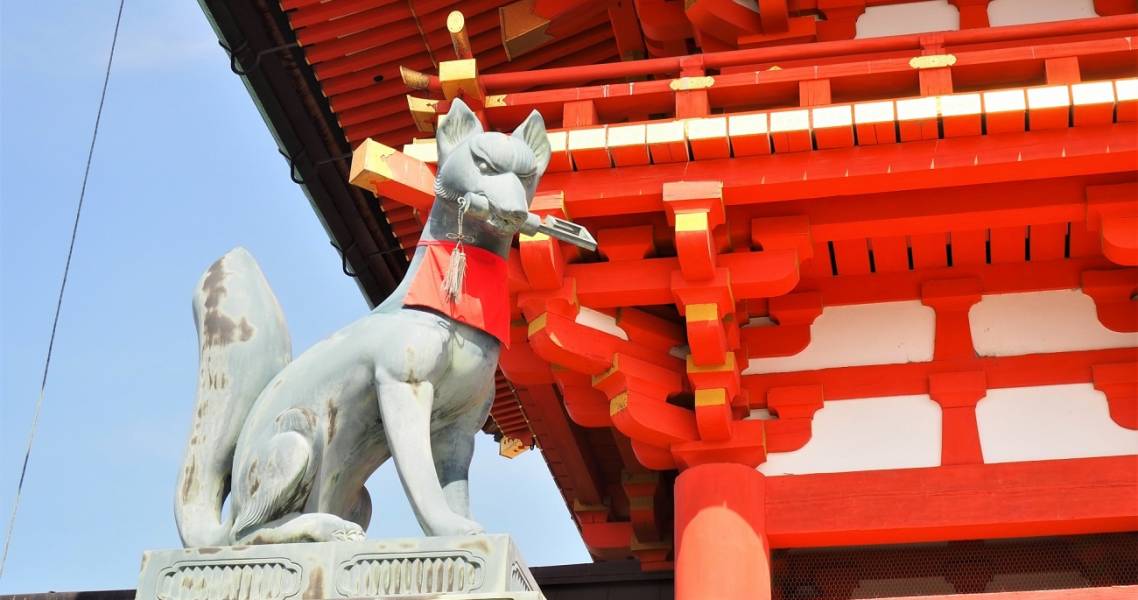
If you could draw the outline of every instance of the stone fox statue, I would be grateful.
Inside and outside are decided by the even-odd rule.
[[[512,135],[484,131],[473,113],[457,99],[437,134],[439,157],[435,202],[407,275],[390,297],[368,314],[290,361],[290,342],[281,309],[255,261],[244,249],[234,249],[211,266],[200,281],[193,302],[200,347],[199,383],[195,417],[176,496],[175,511],[180,535],[186,547],[362,539],[372,511],[364,481],[392,456],[411,505],[426,535],[464,535],[483,531],[470,515],[467,477],[476,435],[491,407],[499,345],[508,341],[506,259],[514,236],[525,219],[539,179],[549,162],[550,151],[542,118],[535,110]],[[229,517],[221,514],[227,496]]]

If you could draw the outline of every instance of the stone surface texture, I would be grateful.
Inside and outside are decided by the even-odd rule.
[[[488,535],[335,542],[210,547],[149,551],[144,554],[136,599],[141,600],[224,600],[363,599],[528,600],[545,600],[533,577],[509,535]]]

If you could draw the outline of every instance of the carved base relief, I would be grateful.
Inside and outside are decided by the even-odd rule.
[[[461,537],[433,537],[429,538],[194,548],[145,552],[137,595],[137,599],[186,600],[275,600],[353,598],[436,598],[460,600],[540,600],[544,598],[511,538],[505,534]]]

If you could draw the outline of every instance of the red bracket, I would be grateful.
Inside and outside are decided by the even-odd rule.
[[[577,425],[590,428],[603,428],[613,426],[609,414],[609,402],[604,394],[592,387],[592,376],[576,372],[563,367],[554,367],[552,371],[552,376],[562,396],[566,411],[569,416]]]
[[[647,257],[655,251],[653,230],[651,225],[605,229],[597,231],[598,250],[611,262],[626,261],[636,261]]]
[[[661,491],[659,472],[643,471],[632,472],[625,470],[621,476],[621,484],[629,502],[629,512],[635,538],[638,543],[644,545],[667,541],[661,534],[661,529],[656,508],[656,497]]]
[[[807,347],[811,339],[811,325],[823,311],[821,294],[814,292],[806,292],[771,298],[768,304],[768,312],[771,319],[778,324],[774,326],[744,328],[741,332],[743,346],[749,358],[789,356],[799,353]]]
[[[703,464],[718,463],[732,463],[755,467],[766,460],[766,451],[764,443],[764,422],[759,420],[731,421],[728,440],[718,442],[705,440],[671,445],[671,451],[679,468],[687,468]]]
[[[1138,366],[1134,363],[1113,363],[1115,364],[1093,365],[1092,370],[1092,378],[1095,389],[1103,392],[1107,397],[1111,418],[1121,426],[1133,430],[1138,429]]]
[[[599,558],[612,560],[623,559],[627,557],[632,536],[632,524],[627,521],[618,521],[614,522],[580,522],[582,539],[589,551]]]
[[[866,0],[818,0],[818,8],[826,19],[817,23],[818,41],[847,40],[856,37],[856,23],[858,19],[866,10]]]
[[[679,373],[627,355],[617,354],[613,359],[613,368],[593,379],[593,386],[604,393],[610,400],[610,416],[615,427],[634,441],[664,448],[678,442],[697,440],[699,436],[692,411],[667,403],[668,394],[682,389],[682,379]]]
[[[813,385],[791,386],[771,388],[767,394],[767,408],[779,419],[763,421],[766,429],[766,452],[787,452],[799,449],[808,442],[812,434],[812,421],[814,414],[824,405],[822,385]]]
[[[1138,266],[1138,202],[1134,202],[1138,195],[1138,184],[1128,183],[1115,185],[1091,186],[1087,187],[1087,226],[1089,231],[1099,233],[1102,245],[1103,254],[1114,263],[1127,266]]]
[[[981,284],[978,279],[929,280],[922,285],[921,295],[922,303],[933,308],[936,314],[934,360],[941,360],[971,358],[975,355],[968,316],[970,307],[981,300]]]
[[[684,278],[693,282],[713,278],[716,265],[715,257],[718,253],[712,231],[725,222],[725,214],[722,198],[722,182],[714,181],[688,182],[667,182],[663,186],[663,200],[669,224],[674,226],[677,253]]]
[[[535,353],[533,349],[527,342],[525,324],[523,320],[520,325],[511,324],[511,346],[508,348],[502,347],[499,358],[499,367],[508,379],[516,385],[525,385],[548,384],[554,381],[549,364]]]
[[[561,252],[561,243],[545,234],[540,233],[534,236],[522,235],[519,240],[519,253],[523,269],[533,290],[550,290],[559,288],[563,285],[565,260]]]
[[[929,375],[929,395],[942,407],[942,440],[941,465],[972,464],[979,464],[983,462],[975,411],[976,403],[986,395],[987,385],[986,375],[982,370],[968,372],[936,373]]]
[[[606,345],[610,350],[618,339],[605,333],[576,324],[574,317],[553,311],[547,311],[529,323],[529,341],[535,352],[553,365],[560,365],[581,373],[592,375],[602,373],[609,367],[611,354],[606,351]]]
[[[1134,332],[1138,330],[1138,269],[1122,269],[1109,271],[1089,271],[1082,273],[1082,291],[1094,300],[1099,321],[1110,330],[1120,332]]]
[[[617,326],[624,330],[632,344],[637,346],[667,354],[684,343],[684,331],[682,327],[671,321],[650,314],[638,309],[628,307],[619,309],[615,318]]]

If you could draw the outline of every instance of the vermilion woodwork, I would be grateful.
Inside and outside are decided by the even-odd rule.
[[[989,6],[991,0],[950,0],[948,1],[959,10],[960,29],[967,29],[984,28],[989,26],[988,12]]]
[[[1135,294],[1138,294],[1138,269],[1121,269],[1106,271],[1083,271],[1081,281],[1083,291],[1094,299],[1099,321],[1110,330],[1121,332],[1131,332],[1138,331],[1138,310],[1135,310]]]
[[[1096,13],[1102,16],[1126,14],[1135,10],[1128,0],[1094,0],[1094,5]]]
[[[909,56],[892,58],[857,58],[845,55],[823,64],[781,67],[776,70],[757,68],[714,76],[711,85],[697,90],[707,94],[708,109],[732,109],[754,103],[756,98],[773,107],[814,106],[827,104],[839,94],[864,99],[952,93],[954,87],[997,89],[1007,86],[999,73],[1000,65],[1013,63],[1045,80],[1046,61],[1078,55],[1111,65],[1113,72],[1129,72],[1127,61],[1133,62],[1134,53],[1122,35],[1094,41],[1075,41],[1002,49],[950,50],[957,61],[951,68],[915,70],[909,61],[927,49],[919,44]],[[676,98],[692,91],[681,79],[636,82],[623,86],[595,86],[504,94],[499,104],[486,112],[492,123],[510,127],[520,121],[528,108],[555,105],[577,100],[592,100],[601,113],[624,112],[669,113],[678,106]],[[693,60],[677,62],[673,72],[686,77],[703,74],[715,61],[706,54],[686,74],[680,66]],[[952,74],[942,81],[931,79],[921,86],[921,73],[926,71]],[[817,81],[825,81],[831,96],[813,94]],[[677,117],[683,118],[707,114],[707,110],[700,109]],[[793,92],[802,85],[807,86],[806,94]],[[436,109],[443,112],[448,107],[441,102]],[[487,87],[495,78],[484,76]],[[935,53],[948,52],[937,45]],[[605,65],[610,71],[622,65]],[[1014,126],[1010,121],[999,125]]]
[[[821,385],[803,385],[772,388],[767,391],[766,400],[766,407],[778,420],[765,422],[766,448],[769,452],[789,452],[799,449],[809,441],[812,431],[811,422],[814,414],[823,407],[824,395]]]
[[[941,465],[974,464],[983,464],[981,447],[975,412],[976,404],[985,396],[987,388],[986,374],[982,371],[970,371],[966,372],[938,372],[930,375],[928,385],[930,397],[941,406],[942,432]]]
[[[707,464],[689,469],[679,475],[675,485],[676,595],[677,600],[699,600],[707,598],[726,600],[770,600],[770,547],[767,540],[767,522],[764,476],[752,469],[736,464]]]
[[[587,173],[578,172],[550,173],[542,180],[543,189],[565,189],[566,211],[574,218],[632,214],[662,210],[662,181],[695,180],[722,180],[724,206],[764,202],[786,201],[893,192],[900,188],[912,190],[1035,180],[1044,177],[1068,177],[1127,172],[1138,159],[1138,131],[1132,123],[1121,123],[1110,126],[1085,128],[1076,134],[1068,130],[1052,130],[829,150],[822,159],[809,152],[791,152],[764,156],[653,165]],[[764,176],[756,180],[751,174],[762,172]]]
[[[934,341],[934,360],[941,361],[970,358],[974,356],[974,352],[968,316],[969,308],[980,301],[981,284],[978,279],[929,280],[924,283],[921,290],[921,299],[924,304],[933,308],[936,314],[936,325]]]
[[[1088,228],[1092,232],[1097,231],[1101,237],[1103,254],[1117,264],[1131,266],[1138,265],[1138,202],[1134,202],[1138,195],[1138,183],[1127,183],[1110,186],[1094,186],[1088,188],[1087,218]]]
[[[1133,363],[1122,363],[1095,364],[1092,368],[1092,377],[1095,388],[1104,393],[1107,398],[1111,417],[1117,424],[1130,429],[1138,429],[1138,371]]]
[[[619,0],[609,3],[608,14],[612,29],[614,38],[622,60],[636,60],[646,58],[646,51],[644,39],[642,35],[634,0]]]
[[[817,7],[825,17],[825,21],[818,24],[818,41],[842,40],[853,39],[856,34],[856,21],[864,13],[866,6],[866,0],[817,0]]]
[[[1008,357],[978,357],[970,359],[939,362],[857,366],[785,373],[744,375],[742,383],[753,408],[764,408],[763,399],[771,388],[802,385],[821,385],[827,401],[848,399],[929,394],[929,375],[946,371],[979,371],[985,374],[988,389],[1045,385],[1057,385],[1092,382],[1092,366],[1107,363],[1138,363],[1138,351],[1134,348],[1115,349],[1038,354]]]
[[[752,568],[763,563],[769,549],[1014,537],[1132,530],[1138,523],[1138,458],[1130,456],[983,465],[963,465],[888,471],[766,477],[739,465],[706,465],[686,470],[676,481],[677,597],[700,597],[696,591],[719,590],[729,598],[732,590],[746,590],[751,598],[763,590],[765,570]],[[722,561],[744,561],[750,568],[723,569]],[[754,514],[756,506],[765,506],[765,514]],[[714,570],[705,560],[717,561]]]
[[[1138,527],[1138,456],[1123,456],[999,464],[946,466],[937,468],[772,477],[766,478],[766,532],[772,548],[810,547],[1057,535],[1098,532],[1131,531]]]
[[[502,355],[502,369],[516,385],[525,413],[595,557],[635,556],[654,568],[670,564],[667,528],[660,529],[660,470],[684,469],[682,477],[726,463],[755,467],[771,452],[795,451],[810,440],[813,416],[825,401],[927,392],[943,408],[942,463],[939,469],[770,478],[767,487],[770,540],[789,546],[1101,531],[1135,523],[1113,485],[1127,485],[1119,459],[983,466],[974,405],[990,388],[1091,382],[1106,395],[1116,423],[1135,427],[1134,348],[983,359],[973,351],[967,313],[981,294],[1081,288],[1094,300],[1101,323],[1117,332],[1138,330],[1133,298],[1138,260],[1138,213],[1134,212],[1138,100],[1133,93],[1135,16],[987,29],[987,0],[955,0],[963,31],[852,41],[857,17],[883,0],[764,0],[759,14],[733,2],[526,2],[517,3],[537,19],[516,33],[528,53],[507,64],[493,10],[466,19],[470,47],[478,61],[473,96],[486,95],[481,115],[492,128],[510,129],[534,107],[562,129],[551,134],[552,161],[533,211],[580,220],[598,235],[599,253],[582,253],[540,236],[522,238],[510,261],[513,346]],[[398,15],[387,36],[352,28],[351,22],[375,24],[379,11],[332,16],[332,4],[302,7],[289,15],[304,36],[305,50],[350,143],[376,134],[410,138],[403,87],[369,79],[379,46],[416,71],[453,58],[440,14]],[[741,376],[748,359],[795,355],[810,345],[812,325],[826,306],[918,299],[937,312],[933,362]],[[394,201],[415,207],[431,190],[419,176],[377,189],[399,239],[413,239],[423,218]],[[621,449],[621,485],[605,482],[578,428],[612,429]],[[427,74],[417,94],[444,112],[444,80]],[[1102,492],[1103,511],[1059,505],[1059,497],[1084,498]],[[418,18],[429,53],[397,40]],[[409,173],[430,174],[430,165],[410,159],[413,149],[391,157]],[[914,68],[911,58],[952,54],[950,66]],[[1135,12],[1106,0],[1095,3],[1102,15]],[[794,39],[843,40],[790,47],[761,47]],[[766,409],[774,419],[747,419],[750,409]],[[663,58],[616,63],[640,53]],[[846,505],[829,494],[855,491]],[[706,53],[683,57],[692,41]],[[702,563],[677,559],[680,571]],[[501,413],[513,425],[524,415]]]

